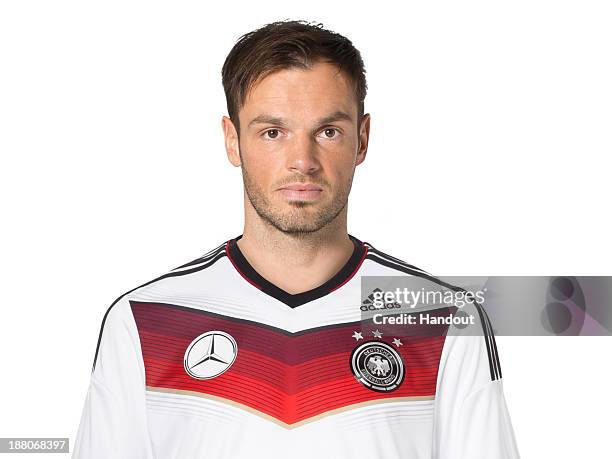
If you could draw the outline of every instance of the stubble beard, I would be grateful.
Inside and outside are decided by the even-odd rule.
[[[287,201],[289,210],[282,210],[272,204],[265,193],[251,177],[243,161],[242,164],[243,182],[248,199],[260,218],[281,232],[294,235],[306,234],[318,231],[333,221],[342,211],[346,207],[352,182],[352,176],[347,184],[334,195],[330,203],[313,203],[301,201]],[[313,212],[306,211],[308,207],[317,209]]]

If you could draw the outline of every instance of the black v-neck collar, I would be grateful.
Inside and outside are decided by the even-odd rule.
[[[293,308],[315,300],[324,296],[339,288],[347,282],[354,276],[361,265],[368,251],[367,247],[360,240],[349,234],[348,236],[352,240],[354,247],[353,253],[345,264],[334,276],[324,283],[319,286],[307,291],[295,294],[291,294],[278,287],[259,274],[250,264],[244,256],[238,246],[237,241],[244,235],[240,235],[226,242],[226,254],[231,262],[244,279],[265,293],[271,296]]]

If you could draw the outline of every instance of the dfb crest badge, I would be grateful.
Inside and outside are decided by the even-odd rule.
[[[382,341],[367,341],[356,347],[351,354],[350,361],[352,371],[358,381],[370,389],[379,392],[390,392],[398,388],[401,384],[404,378],[404,365],[400,354],[390,345]]]

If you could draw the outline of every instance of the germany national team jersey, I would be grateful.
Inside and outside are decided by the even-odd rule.
[[[501,371],[491,324],[484,310],[476,304],[469,305],[480,319],[481,336],[466,336],[456,333],[395,337],[362,320],[361,276],[418,276],[435,280],[430,274],[349,235],[355,248],[347,263],[326,283],[305,292],[291,295],[268,281],[251,266],[238,247],[239,236],[229,240],[204,255],[120,296],[110,307],[103,318],[89,386],[72,458],[137,459],[323,458],[344,459],[510,459],[519,458],[504,396]]]

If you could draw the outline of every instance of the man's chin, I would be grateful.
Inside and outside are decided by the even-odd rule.
[[[325,225],[320,215],[315,212],[298,213],[294,212],[286,212],[281,214],[277,214],[271,219],[274,226],[285,233],[310,233],[318,231]]]

